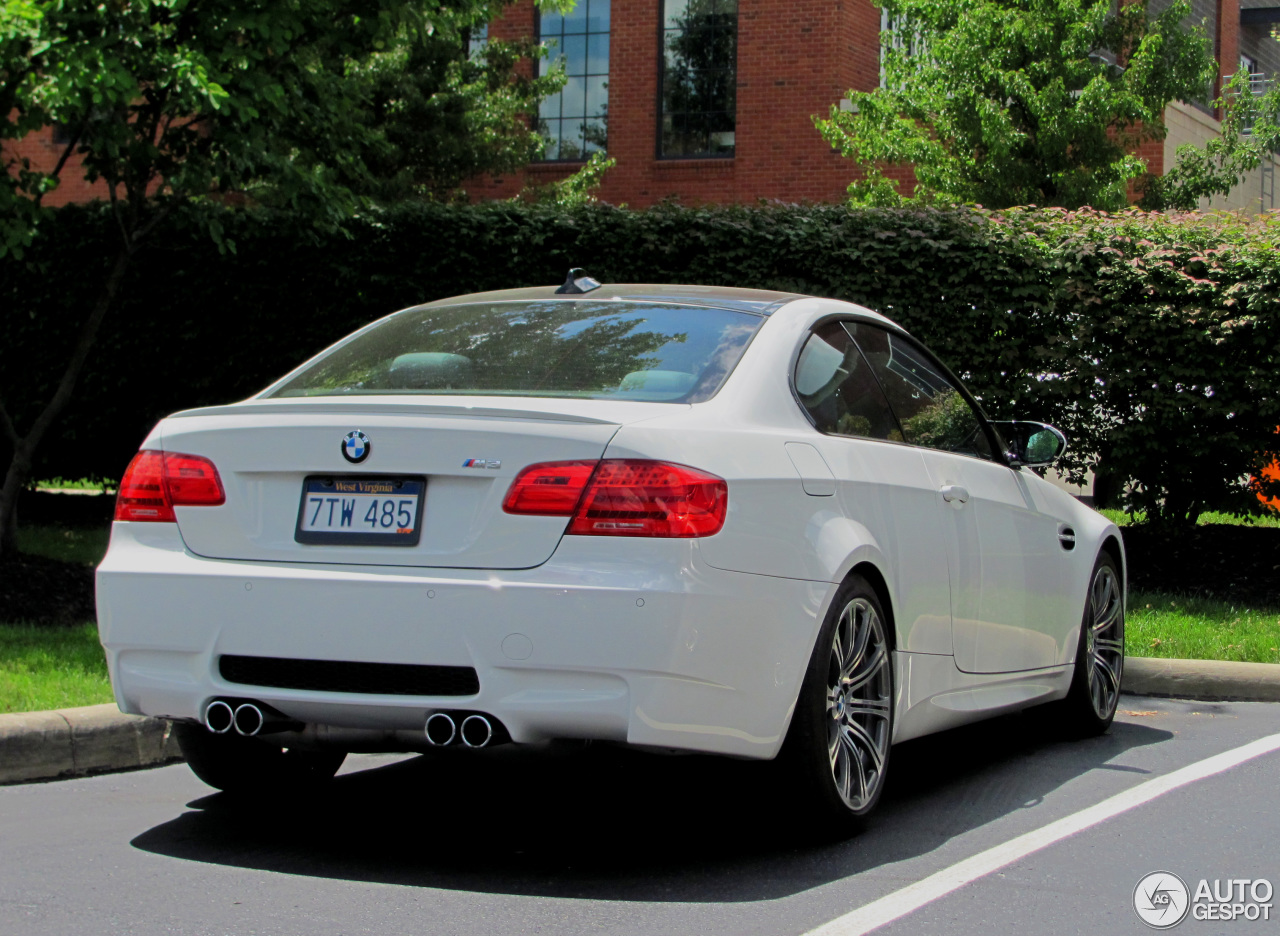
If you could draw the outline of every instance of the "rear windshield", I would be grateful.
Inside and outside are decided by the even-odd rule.
[[[763,321],[762,316],[722,309],[612,300],[558,301],[483,303],[412,309],[397,314],[311,363],[270,395],[277,397],[368,394],[505,395],[595,398],[694,403],[714,395]]]

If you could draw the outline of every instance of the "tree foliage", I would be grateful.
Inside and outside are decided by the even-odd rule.
[[[1127,204],[1128,182],[1143,175],[1146,167],[1134,152],[1139,142],[1163,138],[1162,110],[1171,100],[1202,100],[1216,69],[1203,29],[1180,25],[1190,12],[1188,0],[1179,0],[1152,19],[1145,1],[1115,3],[1111,0],[884,0],[890,28],[882,34],[884,87],[872,92],[850,91],[851,112],[833,107],[829,118],[815,121],[830,144],[860,164],[865,177],[849,187],[855,203],[896,205],[901,197],[882,171],[884,165],[913,166],[919,199],[980,203],[992,207],[1031,205],[1118,209]]]
[[[449,185],[492,144],[500,161],[530,150],[518,131],[501,138],[515,106],[541,85],[510,81],[516,48],[499,45],[475,61],[465,53],[469,28],[491,19],[503,0],[457,0],[441,5],[401,0],[112,0],[108,3],[73,3],[60,0],[3,0],[0,33],[0,142],[57,122],[70,136],[55,167],[42,169],[10,156],[0,180],[0,257],[30,249],[35,227],[49,218],[41,200],[76,153],[87,179],[105,184],[114,225],[103,278],[78,327],[59,343],[64,363],[44,405],[16,420],[0,397],[0,439],[12,456],[0,490],[0,557],[14,544],[16,494],[28,476],[36,449],[70,399],[103,320],[133,260],[156,228],[187,202],[234,199],[286,211],[309,232],[332,229],[376,192],[375,174],[393,167],[396,177],[433,191]],[[219,211],[179,213],[228,250]],[[457,147],[438,141],[429,152],[413,144],[453,130],[466,131],[471,140]],[[431,81],[445,86],[444,103],[432,110]],[[467,106],[487,106],[497,98],[493,111],[472,120]],[[419,79],[406,71],[423,62],[433,64]],[[5,348],[0,369],[17,367]]]
[[[528,115],[536,112],[542,99],[560,90],[566,81],[562,65],[532,78],[519,68],[521,61],[542,59],[546,50],[532,39],[513,41],[489,39],[468,55],[466,42],[457,41],[488,20],[484,7],[473,7],[456,14],[461,26],[450,32],[436,32],[424,41],[399,43],[395,49],[377,54],[358,67],[368,84],[365,120],[379,132],[367,158],[370,180],[367,191],[383,203],[416,196],[448,198],[456,194],[464,181],[479,174],[512,172],[540,156],[546,144]]]

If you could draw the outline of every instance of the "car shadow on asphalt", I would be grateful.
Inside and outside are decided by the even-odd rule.
[[[219,793],[198,799],[184,813],[137,836],[131,844],[145,851],[187,860],[316,877],[500,894],[629,901],[737,902],[781,898],[882,865],[926,854],[954,837],[1036,804],[1058,787],[1095,769],[1142,774],[1141,769],[1108,763],[1129,750],[1167,740],[1172,733],[1145,725],[1116,722],[1106,736],[1079,741],[1063,740],[1048,712],[1034,709],[895,746],[885,793],[869,828],[847,841],[821,844],[789,808],[787,789],[776,765],[702,756],[665,756],[608,746],[502,747],[478,752],[447,750],[341,776],[320,796],[244,803]]]

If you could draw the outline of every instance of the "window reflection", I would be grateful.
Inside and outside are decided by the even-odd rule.
[[[542,13],[540,20],[539,36],[549,47],[549,54],[542,67],[549,68],[562,61],[569,79],[563,90],[543,100],[539,112],[539,131],[547,142],[543,159],[574,161],[586,159],[590,154],[607,148],[608,75],[611,0],[578,0],[573,10],[564,15],[554,12]]]
[[[873,370],[899,422],[905,441],[911,444],[989,459],[993,458],[991,447],[978,416],[960,392],[929,358],[901,337],[864,323],[848,322],[845,326]]]
[[[663,53],[661,100],[662,124],[659,153],[665,157],[732,156],[735,152],[737,0],[664,0]]]

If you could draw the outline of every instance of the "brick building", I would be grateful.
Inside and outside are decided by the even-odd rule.
[[[473,197],[509,197],[528,183],[559,179],[578,169],[589,152],[605,147],[618,164],[606,176],[599,195],[605,201],[643,207],[673,196],[684,202],[751,202],[758,199],[841,201],[854,172],[852,163],[832,150],[813,127],[811,115],[823,115],[851,89],[870,91],[879,85],[881,11],[868,0],[580,0],[569,17],[538,13],[532,0],[521,0],[491,25],[491,35],[506,38],[531,35],[556,42],[556,51],[565,56],[570,80],[564,91],[544,104],[540,118],[552,141],[545,160],[507,178],[474,180],[468,188]],[[1280,0],[1193,0],[1192,20],[1204,23],[1219,63],[1219,83],[1242,67],[1258,76],[1259,84],[1280,72],[1280,44],[1271,37],[1271,28],[1280,22]],[[1169,139],[1144,145],[1141,152],[1152,172],[1161,173],[1172,163],[1177,145],[1203,142],[1219,131],[1211,109],[1178,103],[1166,111]],[[1228,199],[1212,206],[1257,210],[1275,207],[1273,165],[1247,179]],[[1153,13],[1167,7],[1172,0],[1150,0]]]
[[[812,124],[811,114],[824,114],[850,89],[878,86],[881,11],[865,0],[580,0],[564,25],[572,30],[608,21],[607,74],[607,150],[618,163],[605,177],[600,198],[641,208],[673,195],[686,202],[747,202],[759,199],[830,201],[842,199],[851,177],[851,164],[825,144]],[[563,177],[577,168],[572,150],[561,145],[548,150],[549,159],[515,176],[468,186],[474,196],[503,197],[519,191],[526,181],[541,182]],[[521,0],[490,26],[490,35],[503,38],[560,33],[561,17],[538,13],[532,0]],[[546,121],[557,106],[576,112],[578,96],[597,85],[576,82],[578,68],[570,33],[564,36],[570,84],[543,108]],[[719,71],[719,81],[687,80],[687,73],[708,70]],[[700,38],[712,46],[704,63],[691,48]],[[587,115],[589,124],[605,125],[599,110]],[[692,97],[697,113],[681,110]],[[581,149],[589,153],[594,143],[584,138]],[[726,63],[717,55],[733,51]]]
[[[881,11],[868,0],[579,0],[568,16],[538,13],[533,0],[519,0],[488,27],[493,37],[540,36],[565,56],[570,79],[565,89],[544,104],[539,118],[552,140],[545,159],[505,178],[477,178],[466,187],[475,198],[510,197],[529,183],[553,181],[576,171],[590,152],[604,148],[618,163],[604,178],[601,199],[640,208],[673,196],[684,202],[841,201],[854,171],[852,163],[832,150],[813,127],[811,115],[823,115],[851,89],[871,90],[879,85]],[[1219,63],[1219,82],[1242,68],[1256,75],[1258,87],[1280,73],[1280,44],[1270,34],[1280,22],[1280,0],[1193,0],[1192,20],[1204,23]],[[1172,164],[1177,145],[1188,142],[1201,145],[1220,130],[1213,112],[1204,107],[1175,103],[1166,110],[1167,140],[1144,145],[1140,152],[1152,172],[1161,173]],[[1276,207],[1274,160],[1212,206],[1258,211]],[[85,183],[74,155],[64,172],[62,185],[45,199],[52,206],[107,196],[103,185]],[[61,151],[50,128],[4,148],[44,169],[53,166]],[[1149,0],[1153,12],[1166,7],[1172,0]]]
[[[3,163],[8,164],[12,160],[28,160],[33,168],[45,171],[53,169],[64,151],[67,141],[61,134],[59,128],[47,127],[16,141],[4,140],[0,151],[3,155]],[[98,199],[106,200],[108,196],[106,185],[100,180],[90,183],[84,177],[82,166],[82,156],[72,153],[60,175],[59,187],[45,195],[43,202],[46,206],[53,207],[86,202]]]

